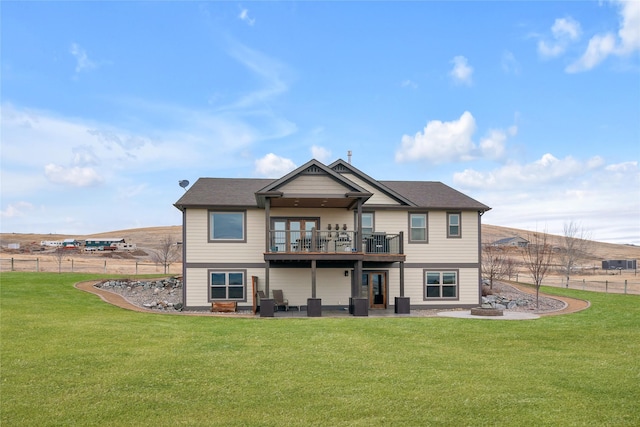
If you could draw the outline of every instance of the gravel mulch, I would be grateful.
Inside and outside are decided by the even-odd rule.
[[[182,302],[182,289],[167,289],[156,290],[152,288],[148,289],[106,288],[97,287],[101,281],[91,281],[77,283],[76,288],[95,294],[108,303],[127,309],[150,313],[220,316],[254,316],[250,312],[226,313],[212,313],[208,311],[177,311],[171,307]],[[525,312],[540,315],[540,316],[572,313],[589,307],[589,302],[565,297],[540,294],[537,309],[536,304],[535,289],[525,286],[500,282],[494,282],[493,293],[511,300],[519,300],[521,304],[507,311],[512,312]],[[412,315],[429,317],[437,315],[438,310],[412,310]],[[159,304],[167,305],[167,309],[149,308],[148,305],[152,303]]]

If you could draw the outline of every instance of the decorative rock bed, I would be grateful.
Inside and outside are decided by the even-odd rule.
[[[182,298],[182,282],[181,278],[173,277],[155,280],[130,280],[126,279],[108,280],[102,282],[95,285],[96,287],[122,295],[126,299],[133,304],[150,309],[167,311],[172,310],[182,311],[183,307]]]

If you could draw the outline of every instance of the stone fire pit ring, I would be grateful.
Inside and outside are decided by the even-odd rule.
[[[471,315],[478,316],[502,316],[504,315],[504,311],[503,309],[495,308],[491,308],[477,307],[475,308],[471,308],[470,313]]]

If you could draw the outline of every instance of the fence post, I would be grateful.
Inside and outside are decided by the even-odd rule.
[[[107,269],[107,262],[105,259],[104,264],[104,272],[106,275]]]
[[[583,283],[582,288],[583,292],[585,289],[585,279],[583,279]]]
[[[605,293],[608,293],[608,280],[606,280],[605,283]]]
[[[14,268],[14,259],[12,256],[11,261],[11,271],[15,271]]]
[[[39,258],[36,258],[36,272],[39,272]]]
[[[136,261],[135,266],[135,275],[138,275],[138,261]]]
[[[627,279],[625,279],[624,284],[624,294],[627,294]]]

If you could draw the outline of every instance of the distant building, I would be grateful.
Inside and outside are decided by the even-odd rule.
[[[41,241],[40,245],[42,246],[53,247],[62,247],[63,245],[63,241],[59,240],[60,241]]]
[[[68,249],[73,249],[78,248],[81,246],[81,242],[75,239],[70,238],[68,239],[64,239],[62,245],[63,248]]]
[[[96,238],[94,239],[85,239],[85,248],[96,248],[96,249],[100,248],[109,247],[116,244],[121,243],[125,243],[125,238]]]
[[[637,260],[606,260],[602,262],[602,269],[605,270],[615,269],[628,270],[635,270],[637,267]]]
[[[504,238],[494,242],[492,245],[495,246],[504,246],[523,247],[527,247],[529,242],[529,241],[525,239],[518,236],[513,237],[505,238]]]

